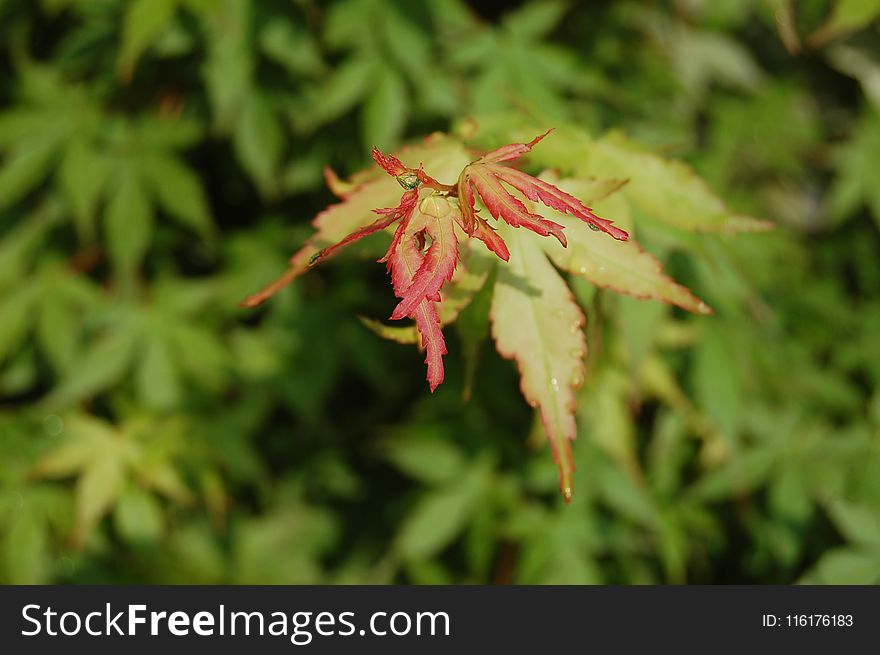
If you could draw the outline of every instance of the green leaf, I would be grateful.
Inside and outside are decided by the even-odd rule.
[[[73,537],[74,544],[82,544],[98,522],[114,505],[122,489],[125,478],[124,462],[112,450],[103,452],[90,461],[78,481],[75,491],[76,515]]]
[[[163,517],[160,505],[153,495],[133,485],[129,485],[119,497],[113,513],[114,526],[121,537],[131,543],[155,542],[161,535],[163,526]]]
[[[41,182],[47,175],[57,150],[56,143],[49,141],[34,144],[30,143],[26,146],[16,150],[4,161],[0,170],[0,210],[5,210],[19,200]]]
[[[580,175],[629,180],[622,192],[644,213],[656,219],[685,230],[732,232],[767,230],[770,224],[753,218],[732,213],[717,196],[712,193],[704,181],[697,176],[692,169],[682,162],[663,158],[638,145],[619,133],[611,133],[594,142],[589,152],[584,152],[584,162],[577,170]]]
[[[591,382],[583,400],[586,404],[585,413],[591,420],[591,428],[588,432],[589,436],[593,440],[629,474],[638,474],[638,456],[635,432],[636,428],[631,408],[629,404],[632,391],[628,378],[621,372],[610,367],[603,367],[600,374]],[[606,486],[612,482],[606,481]]]
[[[361,323],[375,334],[383,338],[397,343],[414,345],[420,343],[419,335],[415,325],[408,325],[404,326],[396,325],[387,325],[379,321],[361,316],[357,316]]]
[[[70,369],[57,387],[41,402],[45,408],[54,408],[66,406],[99,393],[114,385],[121,380],[131,364],[139,339],[139,335],[132,326],[120,326],[119,329],[97,340]]]
[[[211,10],[205,21],[208,34],[206,59],[202,69],[216,126],[225,133],[233,127],[247,98],[253,91],[253,81],[254,53],[251,47],[251,14],[254,4],[245,0],[214,0],[210,6]]]
[[[696,390],[696,399],[702,407],[728,437],[734,437],[741,422],[743,413],[741,384],[738,366],[738,361],[742,356],[733,345],[729,337],[715,326],[708,324],[703,331],[702,336],[696,350],[693,371],[693,383]]]
[[[464,469],[465,462],[460,452],[449,440],[448,435],[439,430],[437,435],[427,429],[422,429],[420,434],[414,435],[407,434],[396,438],[385,445],[383,449],[384,456],[401,471],[415,479],[428,484],[440,484],[458,476]]]
[[[332,49],[339,49],[355,45],[357,46],[370,39],[371,35],[370,30],[364,28],[371,23],[377,4],[369,0],[342,0],[329,5],[324,26],[323,39]]]
[[[832,14],[826,23],[810,37],[810,43],[815,47],[823,44],[830,40],[847,33],[861,29],[880,17],[880,0],[836,0]]]
[[[682,28],[675,32],[672,47],[672,55],[680,77],[685,86],[694,93],[702,93],[715,81],[742,90],[756,92],[765,80],[765,76],[749,50],[740,42],[729,36],[711,31]]]
[[[58,171],[60,187],[70,205],[80,239],[84,241],[92,241],[95,236],[96,207],[107,177],[108,169],[106,163],[84,139],[75,139],[67,148],[62,158]]]
[[[0,241],[0,289],[4,294],[8,293],[7,288],[20,284],[20,280],[24,278],[30,262],[43,243],[56,215],[54,212],[42,212],[38,211],[17,226],[4,232],[3,237]]]
[[[880,556],[876,553],[847,549],[838,548],[827,551],[816,565],[805,577],[802,581],[809,584],[838,585],[866,584],[875,585],[880,581]]]
[[[492,334],[500,354],[506,358],[516,360],[521,378],[520,388],[529,404],[539,410],[546,435],[551,444],[559,472],[561,490],[567,500],[571,498],[574,466],[570,443],[576,436],[574,389],[583,383],[586,342],[582,329],[585,319],[566,284],[543,254],[543,239],[522,229],[512,229],[499,220],[498,230],[510,248],[510,262],[499,264],[498,275],[491,307]]]
[[[181,116],[166,117],[160,115],[148,114],[141,117],[130,126],[134,128],[137,138],[142,144],[147,145],[151,152],[159,151],[178,150],[191,147],[199,143],[204,137],[205,128],[201,122],[185,115]]]
[[[111,260],[116,270],[124,276],[132,276],[140,266],[151,242],[154,218],[152,209],[141,181],[131,164],[121,170],[115,181],[116,185],[110,194],[107,205],[105,219],[105,230]]]
[[[168,411],[179,404],[182,394],[176,363],[167,345],[160,339],[155,337],[149,340],[143,352],[137,372],[136,383],[139,397],[146,406],[157,411]]]
[[[690,491],[694,498],[707,502],[714,502],[734,496],[742,496],[752,492],[766,481],[773,472],[779,453],[772,448],[765,447],[753,449],[735,457],[727,464],[706,474],[695,483]]]
[[[383,8],[381,26],[384,31],[384,42],[387,46],[393,59],[394,64],[404,71],[412,82],[417,83],[420,78],[427,78],[428,82],[432,84],[436,83],[436,71],[430,71],[432,64],[431,43],[422,25],[414,21],[403,12],[399,11],[394,5]]]
[[[372,58],[359,55],[352,57],[336,68],[323,85],[310,94],[303,108],[293,116],[294,124],[302,131],[311,131],[319,126],[335,120],[345,114],[370,92],[373,84],[374,73],[377,68],[376,61]]]
[[[474,266],[474,260],[485,261],[490,268],[487,275],[483,278],[483,283],[475,293],[471,292],[470,300],[455,321],[455,325],[461,340],[464,360],[465,364],[463,398],[467,401],[471,398],[479,360],[480,348],[490,333],[490,322],[489,317],[497,273],[497,268],[494,260],[473,251],[473,244],[469,240],[472,249],[466,266],[470,269]],[[447,305],[453,298],[446,300]]]
[[[839,220],[850,217],[865,205],[869,207],[876,223],[880,227],[880,190],[872,173],[875,167],[877,153],[880,149],[880,112],[872,111],[865,114],[848,141],[835,151],[835,166],[837,173],[829,193],[828,201],[832,214]]]
[[[839,500],[830,500],[826,505],[833,522],[849,542],[863,547],[877,549],[880,558],[880,518],[874,508],[866,505],[860,505]]]
[[[122,28],[121,47],[117,66],[117,70],[121,78],[126,81],[130,80],[138,60],[147,48],[154,43],[161,34],[166,30],[174,15],[176,7],[176,0],[134,0],[127,5]]]
[[[8,576],[5,581],[10,584],[38,584],[45,583],[50,564],[50,560],[48,526],[43,512],[43,508],[33,503],[25,503],[17,517],[7,524],[7,529],[3,543],[3,552]]]
[[[269,57],[284,66],[288,71],[298,74],[312,74],[322,72],[325,66],[316,43],[310,33],[289,22],[279,22],[271,22],[260,34],[260,45],[264,53]]]
[[[366,148],[377,146],[381,149],[387,149],[397,145],[406,123],[409,99],[406,87],[400,76],[391,69],[385,68],[380,71],[362,111],[362,134]]]
[[[859,81],[865,95],[873,104],[875,110],[880,111],[880,61],[871,55],[869,50],[841,45],[837,45],[829,49],[828,58],[835,68]]]
[[[73,307],[69,301],[57,293],[49,294],[47,290],[41,300],[37,326],[37,338],[43,352],[55,369],[60,372],[68,372],[76,359],[79,349],[82,331],[79,321],[81,307]]]
[[[75,503],[75,520],[72,539],[76,546],[81,546],[99,520],[113,505],[122,489],[131,456],[138,454],[124,434],[119,433],[111,424],[87,415],[70,415],[65,418],[65,431],[68,436],[62,444],[42,457],[33,469],[33,474],[39,477],[66,477],[74,474],[78,476],[74,493]]]
[[[404,520],[397,537],[396,548],[404,559],[415,560],[430,558],[445,548],[464,528],[469,517],[484,491],[487,483],[485,465],[478,462],[467,473],[464,477],[453,481],[423,497],[409,516]]]
[[[238,158],[263,195],[270,196],[277,192],[277,173],[282,153],[283,135],[277,118],[269,106],[267,99],[255,92],[248,95],[244,103],[234,135],[234,144]]]
[[[5,295],[0,301],[0,341],[0,364],[14,355],[31,327],[32,319],[32,310],[35,299],[32,287],[24,287]]]
[[[71,476],[87,466],[105,450],[114,437],[113,432],[109,425],[93,417],[87,415],[71,414],[64,416],[62,424],[67,438],[59,445],[41,457],[31,471],[34,476],[42,478],[57,478]]]
[[[561,21],[568,9],[567,3],[554,0],[541,0],[540,2],[532,1],[509,13],[505,16],[502,22],[503,27],[516,39],[535,40],[546,37],[554,30]]]
[[[174,156],[165,154],[158,154],[143,161],[144,172],[152,184],[152,191],[160,207],[171,216],[197,232],[204,237],[211,233],[212,225],[208,208],[208,202],[200,180],[190,167]]]
[[[174,325],[166,326],[168,343],[174,363],[201,387],[217,390],[223,388],[228,376],[228,370],[231,364],[229,354],[220,337],[209,329],[182,321],[177,321]]]

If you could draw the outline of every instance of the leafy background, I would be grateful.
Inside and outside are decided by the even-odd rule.
[[[537,583],[880,582],[880,184],[880,4],[875,0],[701,0],[511,3],[507,12],[458,1],[301,0],[0,0],[0,580],[9,583],[84,582],[211,583]],[[493,147],[524,135],[533,124],[574,126],[586,135],[620,130],[639,146],[614,165],[641,178],[634,219],[642,242],[717,311],[713,318],[692,316],[660,303],[623,298],[572,279],[589,321],[588,377],[580,394],[574,501],[563,504],[546,441],[518,390],[516,371],[491,348],[449,330],[448,381],[432,397],[425,389],[423,363],[413,349],[378,339],[355,316],[385,317],[395,302],[382,267],[354,254],[313,271],[256,313],[236,303],[284,269],[286,259],[309,235],[309,219],[332,199],[321,178],[325,163],[345,175],[366,166],[371,144],[387,149],[435,129],[473,135]],[[657,213],[712,212],[717,201],[688,168],[644,165],[649,150],[687,162],[735,212],[773,220],[776,230],[760,235],[692,234],[655,221]],[[545,165],[562,156],[548,137]],[[479,308],[461,318],[480,330]]]

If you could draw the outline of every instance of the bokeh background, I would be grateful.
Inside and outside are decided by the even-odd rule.
[[[7,583],[704,583],[880,583],[880,39],[877,0],[702,0],[491,3],[387,0],[0,0],[0,580]],[[567,123],[596,136],[614,128],[665,156],[686,161],[732,209],[775,222],[774,232],[754,235],[687,235],[655,228],[639,236],[671,272],[717,310],[710,319],[571,282],[590,320],[589,377],[580,395],[575,500],[562,503],[548,446],[518,388],[517,372],[490,345],[464,344],[450,328],[447,383],[430,395],[416,350],[379,339],[355,316],[386,317],[395,301],[383,267],[359,255],[342,256],[302,278],[259,311],[239,309],[237,302],[283,271],[287,257],[308,237],[312,216],[333,199],[321,180],[325,164],[346,175],[366,166],[372,144],[388,149],[434,130],[473,130],[472,116],[502,138],[505,125]]]

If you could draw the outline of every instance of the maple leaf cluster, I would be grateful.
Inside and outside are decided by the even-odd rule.
[[[441,179],[457,179],[454,184],[442,183],[430,175],[423,164],[409,168],[398,158],[373,148],[373,160],[404,189],[395,207],[398,187],[380,173],[361,172],[343,182],[330,170],[325,171],[328,185],[343,201],[327,208],[315,218],[316,232],[292,258],[286,273],[242,303],[250,307],[260,304],[292,280],[346,246],[372,234],[393,230],[389,247],[380,261],[386,264],[398,302],[391,314],[391,320],[412,319],[414,327],[393,327],[366,320],[366,324],[381,335],[405,343],[416,343],[425,352],[428,382],[432,393],[443,381],[447,348],[441,326],[452,322],[486,282],[492,258],[478,254],[471,238],[482,243],[504,272],[493,284],[489,317],[499,354],[517,362],[525,400],[538,409],[560,473],[560,487],[566,500],[571,498],[574,466],[570,443],[576,437],[575,390],[583,382],[586,339],[583,331],[584,315],[556,268],[587,277],[594,284],[638,297],[659,299],[697,313],[712,313],[708,306],[664,274],[660,262],[629,239],[628,233],[596,214],[574,194],[597,201],[621,189],[627,179],[558,179],[549,173],[535,178],[512,165],[548,135],[549,131],[528,142],[507,145],[475,158],[457,141],[437,134],[404,151],[415,161],[423,160]],[[552,239],[534,239],[527,232]]]
[[[372,158],[383,170],[396,179],[404,191],[397,207],[373,209],[379,218],[315,254],[309,262],[310,268],[350,243],[397,224],[390,246],[380,262],[386,263],[395,294],[400,300],[390,318],[396,320],[407,318],[413,319],[421,337],[421,344],[426,352],[427,378],[432,393],[444,380],[444,370],[442,358],[447,352],[437,305],[442,301],[440,291],[444,284],[452,279],[459,256],[458,226],[464,235],[482,241],[490,251],[506,262],[510,257],[508,246],[475,207],[477,194],[492,217],[516,228],[523,227],[541,236],[553,236],[565,247],[567,243],[562,226],[530,211],[510,190],[514,189],[530,200],[542,203],[558,211],[572,215],[619,240],[627,240],[628,234],[607,220],[598,217],[578,199],[547,182],[503,164],[521,157],[546,136],[548,131],[529,142],[506,145],[488,153],[464,167],[455,186],[442,184],[427,174],[421,165],[417,168],[407,167],[397,158],[373,147]],[[245,303],[252,306],[265,300],[266,294],[258,294]]]

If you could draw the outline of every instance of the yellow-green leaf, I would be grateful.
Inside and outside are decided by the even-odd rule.
[[[172,217],[195,230],[202,236],[207,236],[212,228],[206,195],[199,179],[192,169],[177,158],[166,154],[161,154],[143,160],[144,171],[151,183],[153,193],[160,207]]]
[[[653,218],[685,230],[729,232],[756,231],[769,229],[769,223],[731,212],[689,166],[679,161],[664,158],[638,145],[620,133],[612,132],[595,141],[576,172],[584,176],[610,177],[630,180],[622,192],[642,211]]]
[[[561,490],[567,500],[571,498],[574,466],[570,443],[576,436],[575,410],[576,404],[574,390],[583,382],[586,341],[582,328],[585,318],[563,279],[546,258],[543,249],[543,239],[522,229],[513,229],[499,222],[499,230],[510,248],[510,262],[500,263],[490,313],[493,337],[502,356],[516,361],[521,377],[521,389],[527,401],[540,412],[545,432],[552,446],[559,471]]]
[[[105,219],[105,229],[111,261],[116,269],[124,275],[131,275],[139,268],[151,241],[154,220],[152,207],[149,202],[142,183],[133,167],[129,167],[123,169],[116,181],[116,186],[108,201]]]
[[[138,60],[143,53],[162,33],[167,27],[173,17],[176,4],[175,0],[135,0],[127,6],[122,29],[122,43],[117,67],[119,75],[125,80],[130,79]]]
[[[810,45],[817,47],[838,36],[861,29],[880,17],[880,0],[837,0],[832,13],[827,22],[810,37]]]
[[[58,171],[59,183],[72,212],[79,237],[87,242],[95,237],[96,206],[106,179],[108,170],[105,162],[91,146],[82,139],[76,139],[67,148],[62,158]]]
[[[558,242],[548,239],[544,240],[544,249],[557,266],[577,275],[582,275],[595,285],[607,288],[639,298],[660,300],[693,312],[707,314],[712,312],[706,304],[662,272],[661,262],[646,252],[633,240],[622,241],[609,238],[604,234],[592,230],[583,222],[569,219],[563,214],[551,210],[542,213],[550,219],[563,224],[568,241],[568,248],[563,248]],[[568,179],[553,183],[589,204],[598,185],[595,181]]]

